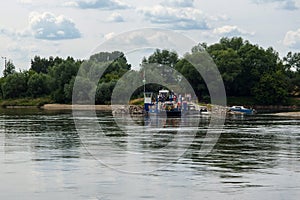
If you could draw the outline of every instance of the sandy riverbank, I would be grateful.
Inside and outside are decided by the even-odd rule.
[[[46,104],[40,108],[47,110],[70,110],[74,109],[79,110],[92,110],[107,111],[111,111],[112,109],[110,105],[78,105],[60,104]]]
[[[271,114],[269,115],[279,116],[294,117],[299,117],[300,119],[300,112],[280,112],[282,113],[277,113]]]

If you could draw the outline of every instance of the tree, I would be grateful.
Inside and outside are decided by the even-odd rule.
[[[39,73],[41,74],[35,73],[32,75],[31,75],[29,79],[27,85],[28,83],[28,95],[34,98],[50,94],[50,76],[49,76],[45,74]]]
[[[155,63],[165,65],[167,65],[173,68],[178,61],[178,56],[176,52],[167,50],[165,48],[164,50],[156,49],[156,51],[151,55],[149,57],[147,61],[147,63]]]
[[[217,81],[212,77],[215,77],[214,67],[212,67],[212,63],[210,58],[208,54],[204,51],[195,51],[195,48],[193,48],[191,53],[189,53],[185,54],[184,58],[180,59],[177,63],[175,67],[176,70],[182,74],[183,78],[185,78],[193,89],[195,93],[200,101],[204,101],[208,103],[210,100],[208,88],[207,86],[210,86],[212,90],[213,84]],[[201,70],[201,75],[200,73],[198,70]]]
[[[115,80],[110,82],[106,83],[99,83],[96,91],[96,95],[95,100],[96,104],[110,104],[112,93],[114,88],[116,84]]]
[[[26,73],[22,72],[18,72],[20,73],[15,73],[7,75],[3,84],[2,83],[2,88],[3,97],[4,99],[15,98],[25,97],[26,96],[27,88],[27,80]]]
[[[49,57],[49,59],[43,58],[42,58],[39,56],[35,56],[33,60],[31,60],[31,67],[30,69],[38,73],[48,73],[50,68],[63,62],[63,59],[59,58],[60,57],[52,58],[54,57]]]
[[[76,76],[81,63],[80,61],[75,61],[72,57],[68,57],[67,59],[60,63],[55,65],[51,68],[49,73],[51,77],[52,80],[50,88],[52,92],[51,93],[52,97],[56,103],[68,103],[70,102],[65,97],[64,89],[66,84],[69,84],[73,77]]]
[[[213,44],[206,49],[211,56],[218,67],[222,76],[228,95],[239,96],[254,96],[253,89],[257,83],[265,73],[270,73],[272,74],[278,70],[281,70],[281,66],[279,57],[278,53],[271,47],[265,50],[257,45],[250,44],[250,42],[239,37],[230,38],[222,38],[219,43]]]
[[[14,65],[12,62],[12,61],[9,60],[6,64],[5,68],[3,72],[3,76],[5,77],[16,72],[15,70],[15,66]]]
[[[286,70],[299,71],[300,71],[300,53],[296,53],[288,52],[287,57],[286,55],[283,59],[286,69]]]
[[[241,64],[242,60],[238,54],[235,50],[231,48],[226,48],[228,49],[215,50],[211,51],[210,55],[212,56],[216,65],[217,65],[223,79],[226,90],[226,93],[231,96],[237,95],[236,94],[236,85],[235,81],[237,76],[241,73]]]
[[[289,78],[289,83],[290,83],[289,87],[289,91],[291,95],[296,96],[300,96],[300,53],[296,53],[288,52],[287,57],[286,55],[283,59],[283,64],[285,71],[286,76]]]
[[[258,103],[266,105],[277,105],[284,104],[287,102],[288,92],[286,78],[282,72],[280,71],[276,71],[278,72],[270,73],[265,73],[261,78],[259,82],[257,83],[253,89],[254,96]]]
[[[148,69],[149,67],[155,69],[158,74],[163,78],[166,83],[172,84],[176,84],[177,81],[175,76],[174,75],[174,70],[176,63],[180,60],[178,59],[178,55],[176,52],[167,50],[165,48],[164,50],[156,49],[154,53],[147,58],[149,59],[143,59],[141,71],[143,72],[145,65]],[[156,84],[156,86],[152,86],[158,89]]]

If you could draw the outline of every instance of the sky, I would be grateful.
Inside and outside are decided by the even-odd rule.
[[[211,44],[218,42],[223,37],[229,37],[240,36],[247,40],[264,48],[272,47],[279,52],[280,57],[284,57],[289,51],[300,52],[300,0],[209,0],[50,0],[12,0],[3,1],[0,10],[0,56],[12,61],[17,69],[25,70],[30,68],[30,61],[37,55],[42,57],[57,56],[64,58],[70,56],[76,59],[87,59],[100,44],[125,32],[145,28],[157,28],[171,30],[184,35],[199,43],[205,42]],[[140,34],[139,39],[135,38],[135,42],[145,42]],[[4,59],[0,63],[0,70],[3,71]]]

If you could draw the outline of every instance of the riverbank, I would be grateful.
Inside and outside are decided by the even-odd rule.
[[[274,113],[268,114],[274,116],[291,117],[299,117],[300,119],[300,112],[282,112],[280,113]]]
[[[108,105],[78,105],[58,104],[45,104],[44,106],[40,107],[40,109],[49,110],[83,110],[87,111],[87,110],[106,111],[111,111],[116,114],[143,114],[144,108],[143,106],[139,105],[112,105],[114,106]]]
[[[90,110],[107,111],[111,111],[112,109],[110,105],[79,105],[61,104],[46,104],[40,107],[41,109],[50,110],[74,110],[72,109],[79,110]]]

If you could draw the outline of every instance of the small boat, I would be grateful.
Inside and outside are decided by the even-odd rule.
[[[211,113],[206,106],[201,106],[200,109],[200,115],[211,115]]]
[[[252,114],[256,113],[255,109],[247,108],[246,108],[243,106],[233,106],[229,108],[229,112],[227,113],[232,114]]]

